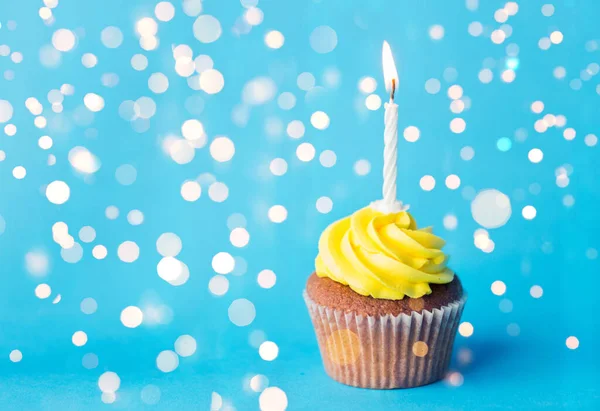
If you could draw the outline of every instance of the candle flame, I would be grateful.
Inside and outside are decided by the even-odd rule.
[[[384,76],[384,79],[386,91],[393,93],[393,88],[398,88],[399,79],[396,67],[391,50],[388,41],[383,41],[382,58]],[[392,87],[392,83],[394,80],[394,87]]]

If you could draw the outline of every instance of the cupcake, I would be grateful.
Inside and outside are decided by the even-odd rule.
[[[377,389],[410,388],[432,383],[444,377],[449,365],[454,339],[466,298],[459,278],[447,267],[448,257],[442,250],[445,242],[433,234],[430,227],[419,229],[413,217],[405,210],[384,213],[372,206],[368,206],[341,220],[334,222],[321,234],[315,272],[308,279],[304,296],[315,330],[325,370],[336,381],[352,386]]]

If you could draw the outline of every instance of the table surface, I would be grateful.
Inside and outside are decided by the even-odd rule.
[[[325,374],[314,347],[296,351],[287,358],[278,359],[272,366],[262,367],[270,380],[285,390],[290,410],[303,410],[312,408],[338,410],[349,409],[392,409],[403,408],[419,410],[523,409],[567,409],[580,410],[595,409],[598,403],[598,373],[596,364],[574,365],[578,358],[558,358],[557,353],[538,350],[535,345],[519,344],[500,345],[495,341],[471,346],[476,360],[470,367],[460,368],[465,381],[459,388],[442,381],[428,386],[402,390],[367,390],[344,386],[333,381]],[[219,393],[225,404],[234,404],[237,410],[257,409],[259,396],[248,387],[249,370],[256,368],[255,361],[240,358],[208,362],[201,361],[181,367],[176,374],[165,376],[150,370],[143,372],[136,370],[119,372],[122,383],[118,393],[118,400],[111,406],[117,409],[174,409],[189,410],[210,408],[213,392]],[[22,375],[3,375],[0,379],[0,404],[4,410],[41,409],[45,410],[68,409],[105,409],[108,405],[100,403],[96,372],[69,373],[32,372]],[[142,402],[141,391],[150,384],[160,388],[160,401],[155,406]]]

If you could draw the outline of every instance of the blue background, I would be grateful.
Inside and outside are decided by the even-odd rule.
[[[462,0],[391,1],[259,0],[265,20],[247,34],[236,35],[231,30],[246,9],[237,1],[204,0],[202,12],[218,18],[224,31],[217,41],[207,45],[193,38],[193,18],[184,14],[178,0],[174,20],[159,23],[159,48],[144,52],[139,45],[134,22],[154,13],[154,0],[61,1],[53,11],[55,22],[46,26],[38,14],[42,0],[0,1],[0,43],[24,55],[21,64],[0,56],[0,72],[13,71],[14,79],[0,78],[0,99],[11,101],[16,135],[0,134],[0,148],[7,156],[0,164],[0,237],[0,407],[4,409],[209,409],[213,391],[221,395],[228,409],[258,409],[258,394],[248,388],[248,377],[261,373],[286,393],[290,410],[325,409],[592,409],[599,406],[597,285],[600,220],[597,213],[600,198],[598,148],[584,144],[584,136],[600,132],[598,77],[583,82],[578,91],[570,85],[590,63],[600,63],[600,52],[589,41],[600,41],[597,19],[600,8],[595,1],[554,1],[555,14],[546,18],[540,10],[545,1],[519,1],[519,12],[507,20],[514,32],[500,46],[491,42],[489,33],[500,26],[493,14],[505,1],[481,0],[478,8],[470,11]],[[474,325],[472,337],[456,336],[455,353],[468,348],[474,360],[467,364],[455,361],[451,367],[465,378],[459,387],[443,382],[413,390],[367,391],[338,385],[324,374],[311,325],[301,295],[306,278],[312,272],[320,233],[328,224],[381,197],[383,110],[367,111],[357,84],[364,75],[378,81],[377,95],[386,99],[382,86],[381,43],[385,38],[393,48],[400,76],[399,111],[398,193],[421,225],[431,225],[446,240],[452,268],[459,274],[470,296],[462,319]],[[214,162],[206,144],[189,164],[179,165],[161,150],[161,140],[191,118],[200,119],[210,140],[226,134],[235,144],[235,156],[227,163]],[[504,226],[489,231],[496,249],[485,254],[472,243],[477,225],[470,210],[474,193],[490,188],[498,189],[511,199],[512,216]],[[174,69],[171,45],[188,44],[197,54],[209,54],[226,81],[222,91],[214,95],[190,89]],[[184,243],[180,257],[192,273],[187,284],[176,288],[158,277],[156,239],[164,232],[175,232]],[[74,265],[64,262],[52,237],[52,224],[64,220],[73,236],[86,224],[96,228],[97,240],[84,246],[84,257]],[[241,101],[241,89],[257,76],[271,76],[278,89],[274,99],[250,109],[248,124],[242,127],[232,122],[232,111]],[[244,275],[228,275],[230,289],[222,298],[208,290],[212,257],[223,250],[248,262]],[[124,306],[165,303],[174,313],[169,324],[125,328],[118,319]],[[229,197],[221,204],[210,200],[206,183],[197,202],[185,202],[179,193],[182,182],[209,172],[229,187]],[[138,133],[117,112],[122,101],[150,95],[158,106],[146,132]],[[55,69],[41,65],[39,53],[59,27],[76,31],[77,43]],[[156,356],[183,334],[193,335],[199,347],[168,375],[156,369]],[[85,146],[103,162],[99,171],[86,180],[72,168],[66,156],[74,146]],[[237,327],[228,319],[228,306],[237,298],[248,298],[256,308],[256,318],[248,327]],[[325,24],[337,31],[337,48],[328,54],[317,54],[308,41],[312,30]],[[105,106],[85,127],[72,121],[75,109],[83,110],[83,96],[90,91],[104,96]],[[244,248],[232,247],[227,220],[233,212],[245,215],[251,242]],[[547,113],[564,115],[577,136],[568,142],[558,126],[536,133],[533,123]],[[104,371],[117,372],[122,384],[114,404],[103,404],[97,382]],[[265,362],[247,339],[257,329],[280,348],[276,361]],[[31,275],[25,267],[25,254],[36,249],[48,256],[49,270],[43,278]],[[70,200],[55,206],[44,196],[44,186],[59,179],[71,186]],[[66,82],[75,86],[74,95],[65,97],[63,113],[52,113],[46,95]],[[506,65],[506,45],[519,45],[517,78],[509,84],[499,78]],[[459,83],[472,106],[461,114],[452,114],[446,90]],[[100,42],[100,30],[111,25],[119,27],[125,37],[121,46],[110,50]],[[130,265],[117,258],[117,246],[127,239],[140,245],[140,258]],[[322,90],[307,99],[295,82],[301,72],[312,72]],[[42,102],[48,126],[40,131],[24,103],[29,96]],[[169,78],[169,90],[157,95],[148,90],[148,75],[161,71]],[[115,180],[115,169],[129,163],[137,169],[136,183],[125,187]],[[285,45],[276,51],[265,46],[264,34],[273,28],[285,34]],[[297,141],[285,135],[285,124],[296,118],[304,122],[307,133]],[[158,385],[162,395],[157,405],[144,404],[139,393],[148,384]],[[313,144],[318,155],[307,164],[296,157],[296,146],[304,141]],[[309,117],[316,110],[326,111],[332,123],[325,131],[312,128]],[[287,220],[278,225],[268,220],[267,209],[276,203],[287,207]],[[265,268],[277,274],[277,285],[267,290],[257,284],[256,275]],[[565,35],[562,43],[541,51],[537,42],[557,29]],[[277,107],[277,96],[286,90],[296,95],[297,105],[287,112]],[[555,169],[568,163],[572,167],[569,186],[557,187]],[[290,168],[278,178],[267,170],[274,157],[285,158]],[[338,162],[330,169],[319,164],[318,154],[327,149],[335,151]],[[198,94],[205,103],[201,113],[186,112],[185,99]],[[148,56],[149,67],[138,73],[129,61],[136,52]],[[146,218],[141,226],[129,225],[125,216],[130,209],[140,209]],[[99,302],[96,314],[81,313],[80,301],[88,296]],[[333,199],[333,211],[320,214],[314,204],[321,195]],[[280,119],[284,128],[278,136],[267,136],[266,119]],[[401,139],[404,128],[418,126],[421,138],[413,144]],[[39,282],[52,286],[52,297],[39,300],[33,292]],[[493,61],[493,82],[483,85],[477,73]],[[112,89],[101,85],[102,73],[117,73],[120,83]],[[369,160],[372,172],[360,177],[352,168],[359,159]],[[87,370],[80,361],[87,352],[99,356],[98,368]],[[441,92],[431,96],[423,86],[430,77],[441,80]],[[458,135],[448,128],[453,117],[465,118],[467,129]],[[322,76],[328,68],[339,70],[339,85],[327,85]],[[422,175],[433,175],[437,186],[429,193],[418,186]],[[488,35],[472,37],[467,30],[472,21],[481,21]],[[77,329],[87,332],[88,344],[77,348],[70,339]],[[87,70],[80,61],[86,51],[98,56],[98,66]],[[108,258],[99,261],[90,254],[95,243],[107,246]],[[458,174],[462,187],[450,191],[443,183],[448,174]],[[434,23],[444,26],[444,38],[436,42],[427,34]],[[543,150],[543,162],[533,165],[526,156],[533,147]],[[55,143],[48,152],[37,147],[38,137],[48,134]],[[443,217],[450,212],[458,218],[457,230],[444,229]],[[489,288],[498,279],[507,285],[506,295],[498,297]],[[529,222],[520,213],[526,204],[537,208],[537,217]],[[115,221],[104,217],[106,206],[116,205],[121,213]],[[472,161],[461,160],[460,149],[471,145],[476,153]],[[497,139],[508,137],[513,145],[506,153],[497,149]],[[13,178],[12,169],[20,164],[28,170],[24,180]],[[533,114],[530,105],[538,99],[546,104],[543,114]],[[564,345],[568,336],[576,336],[581,344],[573,351]],[[443,73],[450,66],[457,70],[456,80],[445,81]],[[498,306],[503,298],[512,301],[512,312],[502,312]],[[18,348],[23,354],[22,362],[10,362],[9,353]],[[543,287],[541,299],[529,296],[532,285]],[[552,76],[557,65],[567,69],[564,80]],[[511,322],[520,326],[518,337],[506,333]],[[576,199],[572,208],[562,205],[567,193]],[[524,142],[514,137],[521,127],[528,132]],[[56,155],[56,165],[46,165],[49,153]]]

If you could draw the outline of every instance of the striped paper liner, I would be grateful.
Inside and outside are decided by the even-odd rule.
[[[464,306],[466,297],[432,312],[424,310],[420,313],[378,316],[365,316],[321,306],[310,299],[305,290],[303,294],[313,323],[325,369],[328,375],[338,382],[351,386],[378,389],[409,388],[429,384],[439,380],[445,376],[450,362],[453,344]]]

